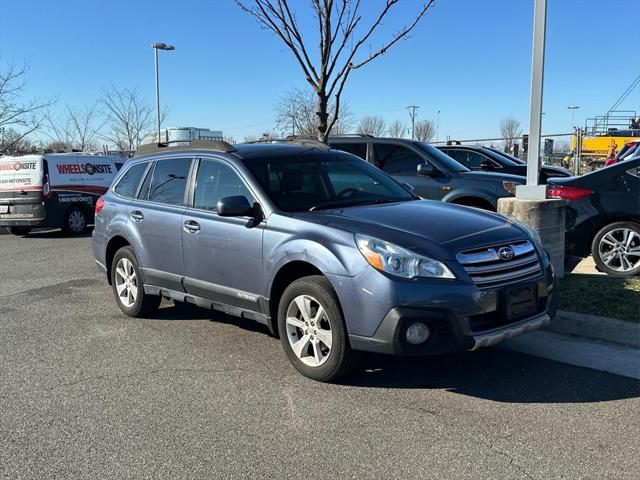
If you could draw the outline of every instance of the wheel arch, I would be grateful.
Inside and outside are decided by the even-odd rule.
[[[112,283],[111,273],[112,267],[112,263],[115,255],[118,250],[126,246],[131,246],[131,244],[124,236],[116,235],[111,238],[107,244],[105,252],[105,265],[107,272],[107,279],[110,286]]]

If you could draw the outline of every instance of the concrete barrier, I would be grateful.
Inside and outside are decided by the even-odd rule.
[[[561,278],[564,274],[565,232],[565,202],[561,200],[529,200],[510,197],[498,199],[498,213],[511,217],[528,225],[539,233],[544,247],[549,253],[557,277]]]

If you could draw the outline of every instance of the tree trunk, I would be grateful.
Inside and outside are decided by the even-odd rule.
[[[318,100],[318,110],[316,113],[318,117],[318,139],[323,142],[326,141],[326,137],[328,126],[328,100],[327,96],[325,92],[317,92]]]

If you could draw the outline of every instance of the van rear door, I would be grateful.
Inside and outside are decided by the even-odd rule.
[[[44,171],[42,155],[30,155],[17,157],[0,157],[0,226],[25,226],[36,225],[44,219],[43,193],[43,181]]]

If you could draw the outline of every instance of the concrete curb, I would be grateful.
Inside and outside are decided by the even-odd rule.
[[[553,332],[588,338],[605,342],[614,343],[640,349],[640,324],[620,320],[611,318],[562,310],[558,310],[556,317],[543,329]]]

